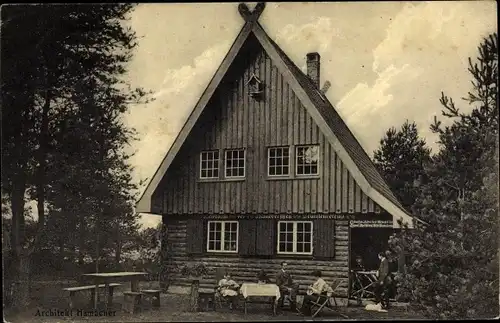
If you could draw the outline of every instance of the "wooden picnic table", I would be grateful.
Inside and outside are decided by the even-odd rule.
[[[95,273],[83,274],[83,276],[92,278],[94,280],[96,287],[96,291],[94,301],[94,305],[95,309],[97,309],[99,298],[98,288],[99,284],[105,284],[105,296],[104,294],[105,302],[105,310],[107,310],[108,304],[110,300],[108,297],[109,295],[109,284],[113,281],[118,279],[122,280],[126,280],[131,282],[131,291],[138,292],[138,283],[140,279],[144,278],[147,274],[146,272],[110,272],[106,273]]]

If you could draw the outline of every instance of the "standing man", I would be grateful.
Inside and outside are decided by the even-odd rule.
[[[380,252],[378,255],[379,261],[380,259],[380,264],[379,268],[377,272],[377,283],[375,291],[375,295],[376,303],[381,303],[382,308],[387,308],[389,304],[389,297],[387,288],[390,283],[389,268],[389,263],[384,253]]]
[[[282,262],[281,267],[279,271],[276,276],[276,285],[279,287],[281,295],[288,295],[291,303],[291,310],[295,311],[296,307],[296,296],[298,291],[299,285],[294,282],[289,272],[286,270],[287,264],[286,262]]]

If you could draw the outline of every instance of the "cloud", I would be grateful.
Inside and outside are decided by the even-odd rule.
[[[328,53],[331,49],[331,45],[335,40],[344,39],[342,32],[339,28],[333,26],[332,19],[327,17],[318,17],[312,22],[301,25],[289,24],[287,25],[279,31],[276,37],[276,41],[282,45],[282,49],[288,54],[293,61],[298,62],[298,66],[304,71],[306,70],[306,61],[302,58],[305,54],[304,49],[308,52]]]
[[[227,41],[207,49],[194,59],[192,65],[186,65],[176,69],[166,69],[162,83],[153,95],[156,100],[145,105],[133,107],[126,118],[126,123],[137,130],[139,138],[131,148],[135,153],[130,162],[136,167],[135,178],[138,180],[146,178],[150,179],[158,167],[191,111],[215,72],[230,45]]]
[[[421,72],[419,69],[413,69],[407,64],[399,68],[392,65],[388,67],[383,71],[378,73],[378,77],[371,87],[366,83],[359,83],[350,91],[345,95],[337,105],[337,109],[342,112],[350,122],[360,122],[360,119],[371,114],[376,114],[384,112],[382,108],[388,105],[393,101],[394,95],[391,90],[394,84],[403,81],[409,81],[419,76]]]
[[[325,17],[319,17],[313,22],[299,26],[292,24],[286,25],[278,34],[276,38],[292,44],[302,43],[307,42],[308,46],[311,50],[311,51],[326,52],[334,40],[337,38],[344,39],[340,29],[333,26],[331,18]]]
[[[407,119],[416,122],[422,134],[431,141],[435,139],[428,129],[433,116],[440,113],[439,97],[442,90],[457,101],[470,89],[470,76],[467,71],[467,57],[476,57],[477,45],[487,33],[496,30],[496,3],[485,1],[463,1],[459,2],[380,3],[318,4],[269,4],[260,20],[269,34],[300,68],[305,69],[305,53],[316,51],[321,55],[322,82],[328,79],[332,84],[327,96],[337,109],[365,149],[370,152],[377,148],[379,140],[389,127],[398,127]],[[127,123],[138,129],[140,140],[132,147],[138,152],[133,161],[136,167],[135,178],[151,177],[228,50],[241,25],[241,19],[232,6],[214,4],[212,12],[225,17],[223,24],[206,13],[211,6],[172,6],[143,7],[143,14],[136,17],[136,26],[145,37],[139,45],[139,57],[135,65],[135,77],[154,90],[156,101],[144,106],[134,107],[127,117]],[[184,22],[185,16],[196,17],[197,24]],[[199,48],[207,49],[200,53]]]
[[[484,35],[493,30],[493,16],[486,20],[484,16],[474,14],[474,10],[479,10],[476,5],[467,2],[461,3],[431,2],[432,3],[407,4],[394,18],[387,28],[385,37],[373,50],[373,58],[372,71],[378,76],[371,84],[360,82],[344,95],[337,105],[339,112],[356,135],[366,150],[370,152],[377,148],[379,140],[387,129],[394,126],[398,127],[407,119],[416,122],[422,136],[426,137],[429,145],[436,149],[436,137],[428,129],[434,115],[440,115],[441,106],[438,101],[442,90],[457,99],[463,96],[470,88],[470,76],[467,71],[467,57],[476,55],[475,50]],[[465,111],[471,107],[465,106]]]
[[[192,64],[183,66],[177,69],[165,69],[163,81],[153,95],[155,100],[147,104],[133,107],[125,118],[125,122],[136,129],[138,136],[138,140],[134,142],[130,148],[135,154],[130,161],[135,170],[133,176],[136,181],[148,179],[142,189],[144,190],[148,182],[153,176],[188,116],[218,67],[229,47],[230,42],[224,42],[207,49],[194,59]],[[155,227],[161,220],[160,216],[142,214],[140,222],[143,227]]]

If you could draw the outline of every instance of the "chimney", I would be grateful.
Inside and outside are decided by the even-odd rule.
[[[314,53],[309,53],[306,55],[307,59],[307,74],[309,78],[310,78],[317,89],[319,89],[320,83],[320,55],[316,52],[312,52]]]

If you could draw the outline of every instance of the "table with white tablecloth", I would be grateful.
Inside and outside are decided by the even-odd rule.
[[[243,283],[240,289],[240,293],[243,297],[245,302],[244,304],[245,314],[247,313],[247,303],[262,303],[262,301],[257,302],[252,300],[251,298],[258,297],[271,297],[272,301],[273,314],[276,315],[276,309],[278,301],[281,296],[279,288],[276,284],[270,284],[248,283]]]

